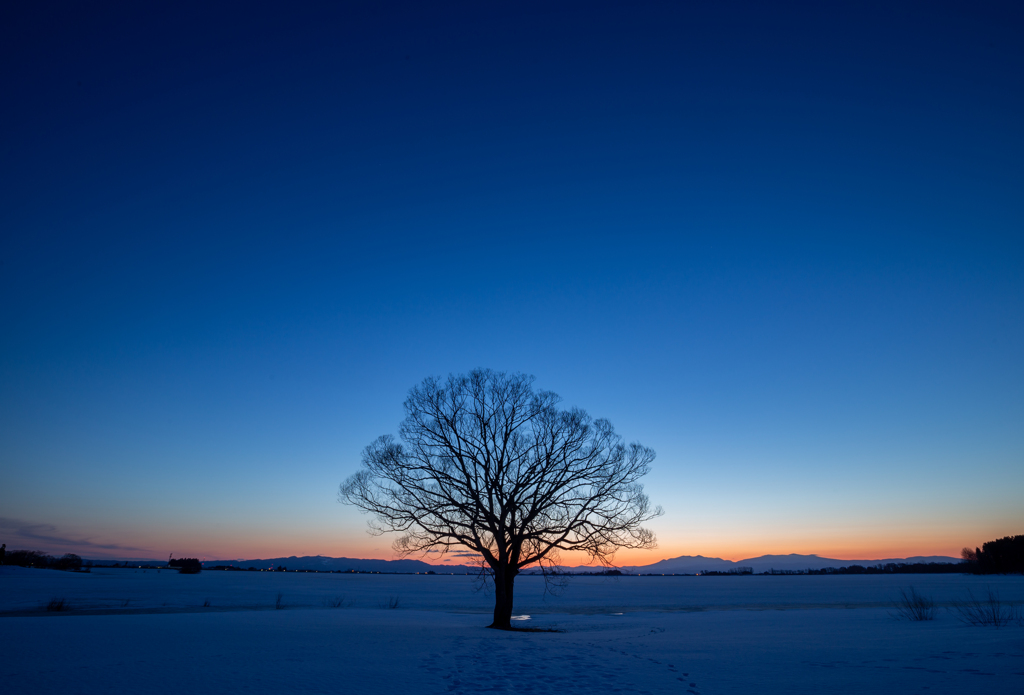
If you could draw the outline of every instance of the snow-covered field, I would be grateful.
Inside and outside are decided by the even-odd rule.
[[[149,570],[94,570],[90,575],[0,567],[0,680],[8,692],[114,692],[136,687],[155,692],[279,691],[398,693],[484,692],[817,693],[824,689],[876,693],[955,693],[1024,692],[1024,626],[976,627],[963,624],[943,607],[932,622],[898,621],[888,614],[900,588],[912,587],[943,605],[992,588],[1006,602],[1024,603],[1024,577],[974,577],[960,575],[574,578],[560,596],[546,595],[540,577],[522,577],[517,583],[517,613],[531,616],[518,624],[561,629],[560,633],[503,633],[486,629],[492,598],[465,576],[356,575],[206,572],[192,576]],[[44,605],[57,597],[68,601],[70,612],[46,612]]]

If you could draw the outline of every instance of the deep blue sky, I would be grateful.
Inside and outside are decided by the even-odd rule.
[[[210,7],[146,3],[11,4],[0,8],[0,433],[1,539],[14,546],[91,555],[249,557],[299,553],[392,557],[386,540],[366,538],[361,516],[335,503],[336,485],[357,467],[362,446],[397,427],[406,391],[423,378],[482,366],[524,372],[660,454],[647,487],[668,513],[654,524],[662,550],[621,559],[636,563],[695,553],[736,558],[770,552],[811,552],[847,558],[946,553],[1024,529],[1024,17],[1020,4],[713,3],[404,4],[368,2],[317,8],[236,3]]]

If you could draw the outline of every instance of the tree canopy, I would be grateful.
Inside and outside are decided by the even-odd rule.
[[[338,499],[372,513],[371,528],[375,533],[400,532],[394,548],[403,555],[430,550],[445,552],[457,547],[476,551],[494,574],[496,590],[495,627],[507,627],[511,616],[513,579],[524,566],[556,563],[560,551],[581,551],[597,562],[608,564],[619,548],[654,548],[655,535],[641,525],[662,512],[651,507],[639,481],[649,470],[655,451],[636,443],[626,445],[607,420],[593,419],[580,408],[560,409],[557,394],[533,389],[533,377],[477,369],[467,375],[452,375],[446,379],[428,378],[409,392],[398,439],[386,434],[364,449],[361,469],[341,485]]]

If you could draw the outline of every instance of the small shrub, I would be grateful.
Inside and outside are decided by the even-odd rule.
[[[124,599],[121,604],[121,607],[126,608],[128,607],[130,603],[130,599]]]
[[[283,593],[279,592],[276,596],[275,603],[275,609],[279,610],[284,608]]]
[[[1005,604],[999,599],[998,594],[989,587],[986,599],[978,599],[969,590],[967,600],[955,602],[951,609],[958,619],[967,624],[978,626],[993,626],[997,628],[1009,625],[1012,622],[1024,622],[1024,614],[1019,607],[1009,604]]]
[[[52,612],[62,612],[70,610],[70,604],[65,598],[61,597],[62,598],[52,598],[48,603],[45,610]]]
[[[345,607],[351,604],[346,604],[343,597],[329,597],[323,599],[323,606],[330,608],[341,608]]]
[[[379,604],[381,608],[388,609],[398,609],[400,602],[400,597],[390,597]]]
[[[211,601],[208,599],[206,599],[203,604],[204,609],[205,608],[207,608],[211,607]]]
[[[935,601],[918,593],[912,586],[909,590],[900,589],[900,598],[895,604],[895,613],[890,614],[899,619],[914,621],[929,621],[934,619],[936,611],[936,605]]]

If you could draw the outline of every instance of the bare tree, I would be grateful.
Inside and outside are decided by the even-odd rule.
[[[467,375],[453,375],[444,380],[428,378],[412,389],[405,403],[406,416],[399,429],[400,442],[386,434],[364,449],[361,470],[341,484],[338,499],[372,514],[371,533],[401,532],[393,547],[402,555],[431,550],[447,551],[462,546],[480,554],[492,574],[496,593],[492,628],[511,629],[514,579],[523,567],[555,564],[559,551],[583,551],[594,561],[609,565],[618,548],[655,548],[655,536],[641,524],[661,514],[661,508],[651,508],[639,479],[648,472],[655,451],[636,443],[625,445],[607,420],[593,420],[581,409],[560,410],[558,395],[533,389],[533,377],[478,369]]]

